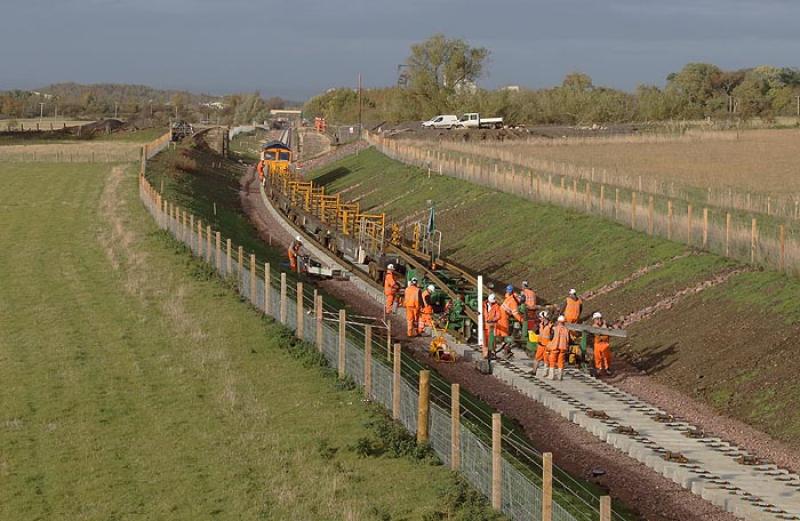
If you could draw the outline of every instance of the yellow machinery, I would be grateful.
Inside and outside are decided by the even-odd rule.
[[[433,321],[432,329],[433,333],[433,338],[430,343],[429,349],[429,353],[436,361],[452,363],[456,362],[457,358],[457,353],[448,344],[445,337],[449,323],[446,323],[442,329],[437,329],[435,323],[437,321]]]

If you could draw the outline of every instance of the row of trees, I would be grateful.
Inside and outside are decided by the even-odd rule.
[[[405,86],[365,90],[362,95],[362,108],[365,121],[401,121],[426,119],[438,114],[478,111],[503,116],[511,124],[585,124],[611,122],[681,120],[760,117],[769,120],[782,115],[797,115],[800,93],[800,70],[795,68],[766,66],[726,71],[712,64],[691,63],[667,77],[665,87],[641,85],[633,93],[595,85],[588,75],[577,72],[568,74],[560,85],[545,89],[487,90],[477,88],[475,83],[484,73],[489,52],[486,48],[473,47],[461,39],[451,39],[440,34],[412,46],[406,65],[407,82]],[[323,116],[334,122],[350,123],[358,118],[358,97],[355,91],[343,88],[331,90],[308,101],[305,106],[306,117]]]
[[[283,107],[287,104],[283,99],[275,97],[265,99],[258,92],[243,94],[234,94],[222,97],[191,93],[186,91],[162,90],[140,85],[116,84],[103,84],[85,85],[73,83],[63,83],[45,87],[38,91],[14,90],[0,93],[0,116],[8,118],[37,118],[43,113],[46,117],[58,116],[63,118],[98,119],[116,116],[144,124],[165,124],[171,119],[177,118],[193,122],[206,121],[225,124],[239,124],[268,119],[270,109]]]

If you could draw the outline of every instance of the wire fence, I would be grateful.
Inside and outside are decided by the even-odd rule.
[[[222,278],[233,281],[243,299],[295,332],[297,337],[316,347],[342,378],[349,378],[364,390],[367,399],[384,406],[412,435],[420,431],[420,375],[426,369],[411,357],[403,355],[379,323],[369,324],[365,316],[349,321],[346,314],[324,302],[322,296],[301,282],[290,284],[287,274],[272,269],[268,263],[261,263],[254,254],[249,254],[193,215],[164,199],[145,178],[146,161],[142,161],[139,179],[140,198],[159,226],[188,247],[194,256],[202,260]],[[469,483],[492,501],[493,506],[514,520],[536,520],[579,521],[625,519],[619,512],[601,509],[600,493],[543,460],[544,456],[521,437],[485,404],[434,373],[430,377],[430,402],[427,408],[427,442],[443,463],[464,476]],[[166,148],[168,142],[146,147],[148,155],[158,147]]]
[[[612,220],[638,231],[675,241],[753,265],[760,265],[800,276],[800,227],[796,221],[779,218],[774,214],[756,217],[737,211],[727,211],[711,205],[698,206],[684,200],[668,198],[631,189],[566,175],[545,174],[510,163],[501,165],[430,150],[412,144],[402,143],[367,133],[367,139],[388,157],[402,162],[533,201],[553,204]],[[794,201],[791,206],[794,213]]]

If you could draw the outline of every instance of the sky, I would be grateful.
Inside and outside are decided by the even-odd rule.
[[[489,73],[478,83],[489,88],[512,84],[536,88],[558,84],[567,72],[588,72],[595,84],[631,90],[639,84],[663,85],[668,74],[693,61],[711,62],[728,69],[765,65],[800,66],[800,42],[796,27],[800,14],[800,2],[791,0],[215,0],[0,0],[0,89],[32,89],[56,82],[105,83],[134,83],[217,94],[251,91],[301,100],[332,87],[355,85],[358,72],[363,74],[365,87],[395,84],[398,65],[406,59],[410,45],[438,32],[490,49]]]

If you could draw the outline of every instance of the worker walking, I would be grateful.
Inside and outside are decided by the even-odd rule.
[[[405,291],[404,304],[406,309],[407,327],[407,336],[410,338],[417,336],[417,332],[419,317],[421,294],[420,290],[417,285],[418,281],[416,277],[411,279],[408,286]]]
[[[505,342],[506,338],[511,336],[511,327],[510,318],[512,317],[520,323],[523,319],[518,309],[518,302],[514,293],[514,289],[511,284],[506,287],[505,299],[500,307],[500,317],[497,324],[497,335],[504,339],[503,348],[505,354],[507,358],[511,358],[513,354],[511,350],[511,346]]]
[[[562,315],[564,315],[566,323],[577,323],[581,315],[583,302],[577,294],[576,289],[570,289],[569,294],[562,309]]]
[[[548,345],[552,337],[553,325],[549,315],[546,311],[543,311],[538,314],[539,320],[537,347],[534,358],[532,373],[535,375],[540,367],[548,368],[547,352]]]
[[[426,327],[433,328],[433,310],[431,297],[435,290],[435,285],[428,285],[426,289],[421,292],[421,306],[419,316],[419,320],[418,335],[424,335]]]
[[[388,264],[384,281],[385,309],[385,313],[390,316],[394,311],[394,304],[397,299],[397,294],[401,287],[401,286],[397,279],[394,264]]]
[[[611,356],[610,339],[609,335],[598,334],[594,334],[594,360],[596,373],[599,377],[602,374],[611,375],[610,367],[612,355]],[[607,324],[604,320],[600,312],[595,312],[592,317],[592,326],[600,328],[608,328]]]
[[[500,307],[496,301],[496,297],[493,293],[488,296],[485,308],[484,325],[484,344],[482,347],[483,358],[488,360],[490,352],[494,353],[494,346],[497,336],[497,324],[500,318]]]
[[[289,268],[293,272],[298,272],[299,270],[298,258],[302,247],[302,238],[299,236],[297,236],[288,249]]]
[[[567,353],[569,346],[569,332],[566,326],[566,318],[561,314],[557,319],[557,323],[553,330],[552,337],[548,345],[548,370],[546,377],[552,380],[563,380],[563,371]]]
[[[522,293],[526,310],[527,319],[530,320],[536,318],[536,311],[537,299],[535,291],[529,287],[529,282],[525,280],[521,282],[523,288]]]

